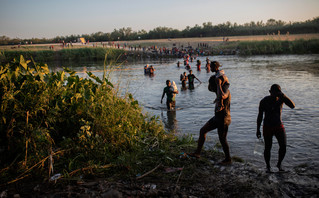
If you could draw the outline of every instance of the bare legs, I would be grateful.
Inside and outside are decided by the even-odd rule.
[[[286,152],[286,135],[285,131],[279,131],[275,133],[275,136],[277,140],[279,145],[278,158],[277,169],[278,167],[279,171],[284,171],[281,166],[281,164],[285,156]],[[271,135],[269,136],[264,136],[265,143],[264,158],[266,163],[267,169],[267,171],[270,171],[270,162],[272,143],[272,137]]]
[[[205,141],[207,132],[208,132],[217,128],[218,132],[219,139],[223,149],[225,156],[225,160],[222,162],[230,162],[231,160],[228,142],[227,141],[228,125],[220,124],[216,118],[214,117],[205,124],[200,130],[200,135],[198,141],[198,145],[196,150],[194,154],[198,156],[199,157]]]

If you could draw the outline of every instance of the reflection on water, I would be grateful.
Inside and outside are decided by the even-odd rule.
[[[258,165],[264,166],[263,156],[254,156],[253,151],[256,138],[256,123],[259,101],[265,96],[269,94],[268,90],[272,84],[277,83],[282,87],[283,92],[295,102],[296,108],[292,110],[284,105],[282,116],[286,130],[288,147],[286,157],[283,163],[284,166],[294,166],[307,161],[319,162],[318,152],[319,148],[319,136],[318,132],[319,124],[319,59],[318,55],[289,55],[287,56],[255,56],[249,57],[227,56],[220,56],[208,57],[212,60],[220,61],[224,70],[230,81],[230,90],[232,95],[231,108],[232,123],[229,128],[228,138],[232,154]],[[206,70],[196,71],[196,60],[191,65],[193,72],[203,83],[195,82],[195,90],[181,90],[180,76],[185,70],[183,66],[177,67],[176,62],[182,60],[137,62],[132,64],[125,64],[115,68],[110,75],[112,82],[118,82],[123,91],[130,91],[147,112],[161,117],[165,127],[169,130],[173,130],[181,134],[192,134],[197,138],[200,128],[214,115],[213,102],[216,96],[207,90],[208,80],[212,73],[207,73]],[[165,102],[160,103],[161,95],[167,79],[174,80],[181,91],[176,97],[176,112],[166,112]],[[103,77],[103,63],[85,63],[72,69],[79,71],[79,75],[85,76],[84,70],[91,71],[98,76]],[[212,147],[218,140],[217,131],[211,131],[208,135],[205,147]],[[144,75],[143,69],[145,64],[152,64],[156,70],[154,76]],[[271,162],[274,166],[277,160],[278,146],[274,138]],[[205,62],[206,57],[200,57],[201,62]]]
[[[164,111],[166,112],[166,116],[164,116],[164,112],[162,110],[161,114],[162,120],[166,129],[168,129],[170,131],[177,131],[177,126],[176,111]]]

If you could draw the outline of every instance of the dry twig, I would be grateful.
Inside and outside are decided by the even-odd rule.
[[[140,176],[135,179],[140,179],[148,175],[153,172],[162,165],[161,162],[160,164],[151,170]]]

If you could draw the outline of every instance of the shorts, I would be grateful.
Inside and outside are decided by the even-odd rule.
[[[170,110],[171,109],[175,109],[175,105],[177,103],[174,101],[167,101],[166,103],[167,105],[167,109]]]
[[[263,136],[266,137],[273,136],[277,134],[284,133],[285,133],[285,129],[283,124],[281,124],[281,125],[273,127],[265,126],[263,126]]]

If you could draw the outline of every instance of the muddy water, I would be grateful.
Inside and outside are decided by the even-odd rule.
[[[271,85],[275,83],[281,85],[283,92],[297,104],[294,110],[284,105],[282,116],[287,135],[287,154],[282,166],[290,168],[297,166],[306,162],[319,164],[319,73],[319,55],[284,55],[280,56],[257,56],[249,57],[227,56],[220,56],[208,57],[212,60],[219,60],[230,81],[230,90],[232,95],[231,108],[232,123],[229,128],[228,138],[232,155],[237,156],[260,167],[264,167],[263,157],[253,153],[256,139],[256,123],[259,101],[265,96],[269,95],[268,91]],[[200,129],[214,114],[213,103],[215,95],[207,90],[208,80],[212,73],[207,73],[203,66],[201,71],[196,71],[195,60],[191,65],[194,73],[202,82],[201,84],[195,81],[195,90],[182,90],[179,78],[180,74],[186,71],[182,65],[179,69],[176,64],[179,59],[164,61],[149,61],[130,63],[114,68],[110,76],[113,83],[118,82],[122,91],[129,91],[143,107],[144,111],[160,117],[167,130],[174,130],[179,134],[192,134],[196,140]],[[162,92],[167,79],[174,80],[179,88],[179,93],[176,98],[176,112],[167,112],[165,102],[160,103]],[[91,71],[98,76],[103,76],[103,63],[83,63],[72,68],[79,72],[79,76],[86,76],[83,71]],[[216,130],[209,133],[205,147],[212,148],[218,141]],[[156,70],[154,76],[144,75],[143,68],[146,63],[154,66]],[[274,137],[271,164],[275,166],[277,159],[278,146]],[[198,57],[204,65],[206,57]]]

